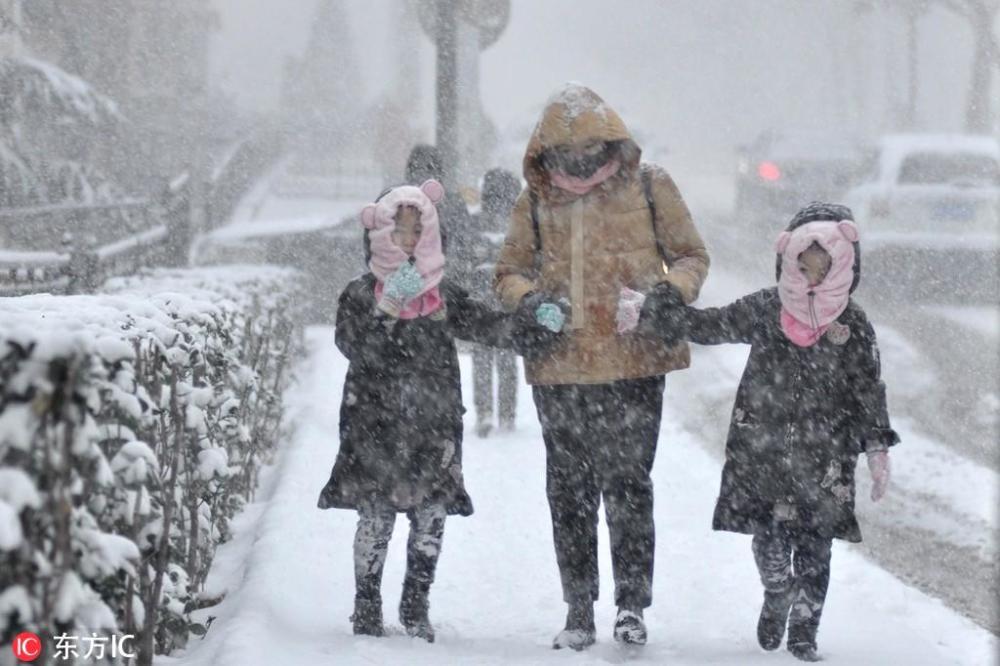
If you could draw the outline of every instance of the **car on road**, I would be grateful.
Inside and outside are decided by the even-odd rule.
[[[771,232],[790,219],[795,212],[812,201],[821,200],[839,202],[848,190],[859,182],[869,154],[864,143],[849,133],[805,130],[768,130],[759,135],[752,143],[737,148],[737,165],[735,214],[738,219],[748,221],[752,237],[765,223]],[[774,234],[766,234],[768,240]]]
[[[886,136],[880,140],[867,180],[847,194],[846,203],[851,206],[862,231],[867,276],[878,281],[878,292],[923,300],[950,302],[996,302],[1000,293],[998,270],[1000,230],[1000,140],[987,136],[926,134]]]

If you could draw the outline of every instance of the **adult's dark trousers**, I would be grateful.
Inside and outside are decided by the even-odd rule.
[[[598,554],[598,510],[603,498],[611,543],[616,605],[628,608],[645,608],[651,604],[655,535],[653,512],[653,486],[650,476],[655,456],[661,418],[664,382],[663,375],[594,385],[568,385],[534,386],[533,391],[547,452],[546,478],[556,552],[565,601],[575,603],[597,600],[599,589]]]

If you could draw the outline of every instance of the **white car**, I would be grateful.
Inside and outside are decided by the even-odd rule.
[[[876,272],[882,287],[895,287],[897,294],[953,301],[997,300],[997,264],[1000,245],[1000,141],[993,137],[961,135],[895,135],[881,140],[867,181],[847,193],[846,203],[851,206],[861,229],[865,264]]]

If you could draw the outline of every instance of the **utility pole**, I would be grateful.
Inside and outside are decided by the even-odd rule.
[[[457,31],[456,2],[436,2],[436,144],[442,158],[445,189],[453,190],[457,185],[458,121]]]
[[[452,191],[469,184],[474,175],[483,165],[475,163],[475,157],[483,152],[480,139],[483,120],[479,94],[479,52],[493,44],[503,32],[509,20],[511,0],[421,0],[418,6],[418,14],[422,27],[436,46],[436,144],[443,160],[445,186]]]

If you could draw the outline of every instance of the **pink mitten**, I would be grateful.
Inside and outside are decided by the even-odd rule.
[[[890,462],[887,450],[869,452],[867,455],[868,466],[873,483],[871,491],[871,499],[877,502],[884,496],[890,481]]]
[[[642,307],[645,300],[645,295],[639,292],[623,286],[620,291],[617,313],[616,312],[617,332],[621,334],[631,331],[637,327]]]

